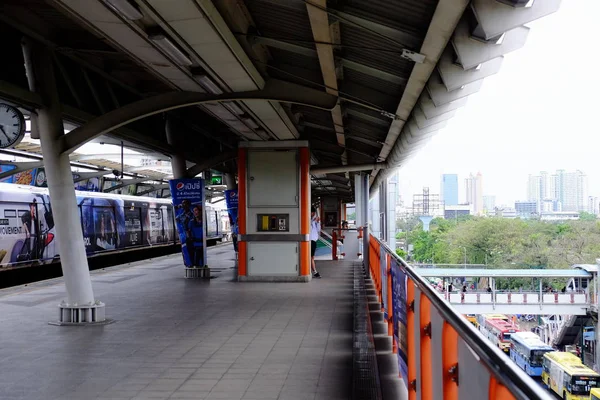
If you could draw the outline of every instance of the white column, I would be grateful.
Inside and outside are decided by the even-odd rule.
[[[181,179],[186,177],[187,170],[187,166],[185,157],[181,152],[177,152],[171,155],[171,162],[173,177],[176,179]],[[172,146],[177,150],[179,145],[177,139],[174,124],[171,118],[167,118],[165,124],[165,130],[168,144]]]
[[[56,235],[69,305],[76,305],[80,306],[94,303],[94,298],[84,243],[79,210],[77,205],[72,174],[68,155],[60,153],[58,138],[64,135],[64,130],[59,99],[55,84],[55,77],[53,71],[53,60],[49,50],[41,46],[37,46],[32,50],[33,66],[37,88],[43,100],[45,107],[37,110],[39,132],[53,215],[55,223]]]
[[[386,212],[388,237],[388,244],[390,248],[394,251],[396,250],[396,212],[395,214],[397,199],[397,174],[393,174],[392,177],[387,180],[388,189],[387,192]]]
[[[356,220],[355,225],[358,227],[365,225],[365,216],[363,216],[363,206],[364,196],[362,186],[363,188],[363,179],[362,174],[356,174],[355,177],[355,210]]]

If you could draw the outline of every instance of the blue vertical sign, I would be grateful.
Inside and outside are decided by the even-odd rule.
[[[175,212],[176,224],[182,248],[184,263],[187,267],[204,267],[207,263],[206,254],[206,244],[205,229],[206,225],[204,211],[205,200],[204,187],[204,181],[201,179],[175,179],[169,181],[173,204]]]
[[[236,223],[236,221],[238,214],[238,192],[237,188],[232,190],[225,190],[225,197],[227,210],[230,218],[230,222],[232,226]]]
[[[405,385],[408,385],[407,347],[407,279],[404,271],[398,261],[392,258],[391,263],[392,285],[393,318],[394,330],[394,335],[397,345],[398,368]]]

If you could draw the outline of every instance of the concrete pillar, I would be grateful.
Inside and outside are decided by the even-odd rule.
[[[37,46],[24,42],[24,48],[31,46],[31,58],[33,74],[36,81],[36,87],[43,100],[44,107],[37,110],[39,131],[50,197],[66,290],[68,304],[62,306],[79,309],[89,306],[80,317],[64,317],[61,311],[61,322],[75,323],[80,322],[98,322],[104,320],[104,311],[99,315],[91,316],[98,312],[89,310],[94,305],[103,307],[102,303],[96,304],[93,293],[84,242],[79,210],[77,204],[69,158],[67,154],[61,154],[58,138],[64,135],[60,102],[58,96],[53,69],[53,62],[50,50],[40,45]]]
[[[369,200],[368,207],[369,211],[365,223],[366,226],[367,224],[370,228],[370,233],[376,237],[381,238],[380,209],[380,195],[376,195],[371,199]]]
[[[397,190],[397,174],[394,174],[387,182],[388,187],[387,194],[386,210],[387,226],[387,232],[388,244],[390,248],[394,251],[396,250],[396,216]]]
[[[369,193],[369,189],[370,181],[368,174],[361,174],[361,183],[362,191],[361,195],[362,213],[364,216],[368,216]],[[364,224],[363,237],[363,259],[366,270],[368,270],[369,262],[369,236],[370,234],[367,220]],[[358,212],[358,205],[357,210]]]
[[[355,211],[356,221],[355,223],[357,227],[365,225],[365,217],[363,214],[363,181],[362,174],[355,174]]]
[[[187,178],[187,168],[186,161],[185,157],[182,152],[178,152],[171,155],[171,161],[173,176],[176,180],[177,179]],[[177,139],[176,131],[173,120],[171,118],[167,118],[165,124],[165,131],[168,144],[175,147],[176,150],[179,150],[180,145]]]

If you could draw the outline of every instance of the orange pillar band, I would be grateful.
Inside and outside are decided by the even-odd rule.
[[[309,170],[310,164],[310,156],[308,148],[299,148],[300,172],[300,233],[303,235],[310,235],[310,174]],[[300,243],[300,276],[310,276],[310,262],[310,242],[304,241]]]
[[[247,232],[246,225],[247,227],[246,202],[246,178],[247,173],[246,169],[247,157],[247,149],[240,148],[238,152],[238,230],[240,235],[245,235]],[[238,245],[238,276],[247,276],[247,243],[244,241],[240,241]]]
[[[407,281],[407,325],[406,334],[407,336],[408,380],[407,384],[408,388],[408,394],[409,400],[416,400],[417,396],[415,385],[416,385],[417,371],[416,349],[415,324],[420,323],[416,320],[414,311],[415,293],[415,287],[410,277]]]

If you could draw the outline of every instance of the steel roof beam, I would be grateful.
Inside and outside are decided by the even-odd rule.
[[[341,66],[374,77],[390,82],[401,85],[406,85],[407,79],[363,64],[339,57],[336,58]],[[319,53],[316,50],[303,46],[280,40],[258,36],[251,36],[251,41],[257,44],[265,45],[308,57],[317,58]]]
[[[126,181],[124,181],[120,184],[113,186],[103,190],[103,192],[107,192],[106,193],[114,191],[134,184],[141,183],[146,181],[150,181],[155,180],[152,178],[144,177],[142,178],[130,179]]]
[[[424,62],[415,64],[395,114],[399,117],[393,121],[389,129],[384,145],[381,150],[380,157],[387,160],[390,167],[395,166],[390,163],[389,156],[393,148],[397,143],[404,126],[423,91],[453,33],[469,3],[469,0],[440,0],[438,3],[419,53],[426,57]],[[390,172],[382,173],[376,172],[371,182],[372,187],[377,188]],[[375,193],[374,189],[371,194]]]
[[[338,97],[339,95],[335,61],[333,51],[333,45],[324,43],[333,43],[328,15],[326,11],[327,7],[326,0],[313,0],[313,2],[306,2],[306,8],[309,18],[320,66],[327,92]],[[343,118],[339,102],[331,111],[332,118],[335,129],[338,145],[344,150],[346,146],[345,142]],[[345,150],[341,155],[341,160],[343,165],[347,165],[347,155]]]
[[[218,95],[195,92],[170,92],[137,101],[111,111],[75,129],[62,137],[60,145],[62,154],[70,154],[82,145],[99,136],[105,134],[130,123],[149,116],[175,109],[206,103],[235,100],[262,100],[286,102],[300,104],[330,111],[335,107],[338,101],[337,95],[329,94],[307,87],[287,82],[270,79],[262,90],[233,93],[225,93]]]
[[[332,17],[340,22],[368,32],[372,34],[398,42],[412,48],[417,48],[421,42],[419,37],[412,33],[404,31],[358,16],[331,8],[326,8],[326,12]],[[283,7],[299,11],[303,11],[305,7],[305,3],[309,3],[308,1],[300,0],[261,0],[270,3],[279,7]],[[317,5],[319,3],[312,1]]]
[[[161,184],[157,185],[152,185],[149,189],[136,193],[137,196],[141,196],[160,190],[164,189],[169,188],[169,184]]]
[[[345,113],[349,115],[353,116],[366,122],[372,123],[388,128],[390,124],[390,119],[382,119],[363,112],[359,110],[351,108],[345,107]]]

